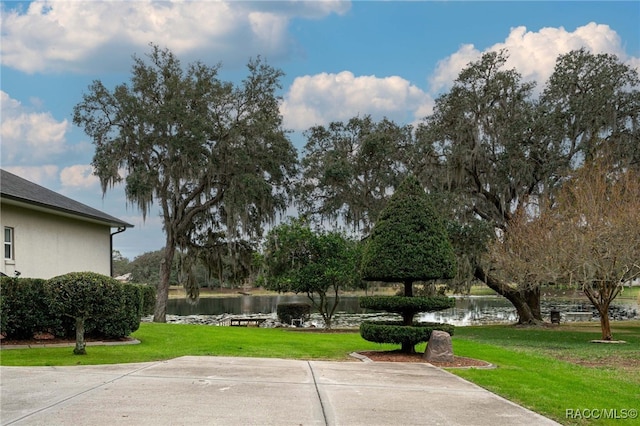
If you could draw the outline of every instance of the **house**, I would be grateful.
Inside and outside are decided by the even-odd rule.
[[[0,271],[9,276],[19,275],[32,278],[49,278],[70,272],[89,271],[111,276],[112,266],[111,254],[113,236],[134,226],[121,220],[17,176],[4,170],[0,170],[0,227],[3,231],[4,251]]]

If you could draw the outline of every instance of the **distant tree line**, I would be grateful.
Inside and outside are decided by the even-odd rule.
[[[200,287],[211,288],[234,288],[245,284],[257,271],[258,265],[248,264],[245,269],[238,268],[233,259],[222,259],[221,268],[215,268],[205,263],[205,260],[197,259],[193,266],[192,277]],[[160,281],[160,266],[162,261],[163,249],[147,252],[137,256],[132,261],[124,257],[118,250],[114,250],[112,254],[114,265],[114,277],[129,275],[128,280],[132,282],[150,284],[156,286]],[[177,261],[172,267],[170,278],[170,285],[181,285],[184,278],[181,274],[180,261]],[[179,259],[182,254],[177,254]],[[213,276],[211,271],[216,272]]]

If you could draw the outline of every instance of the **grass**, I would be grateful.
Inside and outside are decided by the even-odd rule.
[[[615,338],[625,340],[627,344],[595,344],[588,341],[600,338],[599,324],[594,322],[547,327],[526,328],[510,326],[457,327],[453,341],[456,355],[486,360],[498,367],[490,370],[476,369],[450,371],[506,398],[566,425],[581,425],[634,424],[634,420],[580,419],[567,418],[565,410],[609,410],[638,409],[640,398],[640,320],[612,323]],[[88,347],[86,356],[71,355],[72,348],[3,350],[0,354],[0,364],[6,366],[46,366],[143,362],[168,359],[186,355],[242,356],[298,359],[347,360],[352,351],[397,349],[396,345],[378,345],[363,340],[357,332],[339,333],[317,333],[247,327],[218,327],[190,325],[144,323],[133,336],[142,342],[138,345]],[[424,350],[424,344],[417,349]]]
[[[567,418],[567,410],[614,410],[640,409],[640,321],[613,322],[614,338],[625,340],[628,344],[593,344],[589,340],[601,338],[598,323],[581,323],[545,328],[520,328],[508,326],[458,327],[454,341],[454,350],[457,355],[483,359],[497,366],[495,370],[451,370],[456,374],[510,400],[567,425],[582,425],[633,424],[634,420],[598,419],[577,419]]]
[[[135,345],[107,346],[87,346],[87,356],[70,356],[73,348],[43,348],[4,350],[0,352],[0,365],[9,366],[28,366],[87,365],[142,362],[170,359],[186,355],[217,356],[233,356],[336,360],[343,361],[349,359],[349,353],[360,350],[395,349],[393,345],[380,345],[363,340],[357,332],[339,333],[313,333],[289,331],[285,329],[272,329],[252,327],[218,327],[197,325],[142,323],[139,330],[131,335],[142,343]]]
[[[638,300],[639,303],[640,301],[640,286],[635,286],[633,287],[625,287],[622,292],[616,299],[627,300]]]
[[[497,295],[497,293],[486,285],[475,285],[470,287],[469,291],[469,295],[476,296],[493,296]]]

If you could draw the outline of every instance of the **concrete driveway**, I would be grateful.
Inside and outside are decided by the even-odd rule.
[[[189,356],[160,362],[90,366],[58,367],[0,367],[1,409],[0,418],[2,425],[110,425],[117,424],[140,425],[391,425],[553,425],[557,423],[504,399],[441,369],[421,363],[341,362],[225,357],[193,357]]]

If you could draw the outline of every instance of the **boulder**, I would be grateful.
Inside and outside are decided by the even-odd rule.
[[[423,357],[427,362],[454,362],[454,356],[452,346],[451,337],[447,332],[436,330],[434,330],[431,334],[426,350]]]

